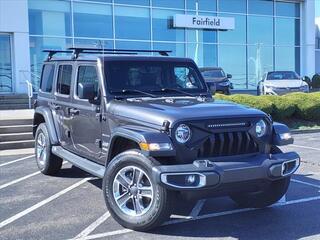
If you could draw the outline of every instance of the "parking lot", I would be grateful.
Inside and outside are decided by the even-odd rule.
[[[72,239],[77,238],[92,239],[168,239],[173,237],[177,239],[205,238],[230,239],[320,239],[320,133],[295,135],[295,144],[283,150],[296,151],[302,156],[302,162],[299,170],[294,176],[286,198],[275,205],[265,209],[240,209],[228,198],[205,199],[192,203],[179,202],[175,207],[175,212],[171,219],[162,226],[148,233],[135,232],[124,228],[115,222],[107,211],[103,198],[101,188],[101,181],[67,163],[63,167],[58,176],[54,177],[44,176],[38,172],[33,154],[0,156],[0,239]]]

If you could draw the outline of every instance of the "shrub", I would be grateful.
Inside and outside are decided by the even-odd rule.
[[[320,88],[320,75],[319,74],[315,74],[312,79],[312,88]]]
[[[274,119],[280,121],[291,118],[296,111],[297,107],[294,101],[290,98],[288,98],[284,96],[273,96],[269,95],[271,96],[262,96],[262,98],[266,98],[273,103],[273,110],[272,114],[271,114]]]
[[[288,94],[284,96],[255,96],[242,94],[238,94],[229,96],[216,95],[216,98],[226,100],[245,105],[262,110],[266,113],[271,114],[274,119],[278,121],[281,121],[293,118],[310,121],[320,121],[320,91],[315,93],[308,94],[304,93],[294,93]]]

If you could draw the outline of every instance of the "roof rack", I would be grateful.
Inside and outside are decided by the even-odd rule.
[[[55,54],[60,53],[72,53],[72,60],[74,60],[78,58],[81,53],[88,54],[115,54],[119,55],[123,54],[128,55],[135,55],[139,53],[158,53],[162,56],[169,56],[168,52],[169,53],[173,52],[172,51],[162,50],[151,50],[131,49],[111,49],[91,48],[68,48],[68,50],[43,50],[43,52],[47,52],[48,54],[47,61],[50,61]]]

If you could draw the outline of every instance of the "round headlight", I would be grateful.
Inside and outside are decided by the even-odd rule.
[[[180,143],[186,143],[189,139],[190,141],[191,136],[191,132],[190,128],[186,125],[184,124],[180,124],[176,130],[175,133],[176,140]]]
[[[267,126],[264,120],[260,120],[260,121],[256,123],[256,133],[258,137],[261,137],[265,135],[267,131]]]

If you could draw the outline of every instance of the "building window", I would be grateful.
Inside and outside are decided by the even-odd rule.
[[[273,1],[271,0],[248,0],[248,14],[252,14],[269,15],[273,15]]]
[[[300,44],[300,21],[299,19],[289,18],[276,18],[275,23],[275,27],[276,45],[290,45],[294,46]]]
[[[242,15],[226,14],[219,14],[219,16],[224,17],[231,17],[235,19],[235,29],[231,31],[220,31],[218,32],[219,36],[219,42],[221,43],[234,44],[246,44],[246,35],[247,31],[246,16]]]
[[[300,17],[300,5],[299,3],[285,2],[279,2],[277,1],[275,2],[276,6],[276,10],[275,15],[278,16],[296,17]]]
[[[122,41],[118,40],[114,43],[116,44],[115,48],[120,49],[126,49],[143,50],[151,50],[151,42],[133,41]],[[148,53],[142,53],[140,54],[147,55],[148,55]]]
[[[273,19],[272,17],[264,16],[248,16],[248,44],[258,44],[269,45],[273,45]]]
[[[247,65],[246,62],[246,48],[245,46],[223,45],[219,45],[219,58],[218,63],[219,61],[219,67],[222,67],[226,73],[229,73],[233,75],[232,81],[236,89],[247,89],[248,87],[246,69]]]
[[[140,8],[116,6],[115,9],[115,33],[117,39],[126,39],[145,40],[149,40],[151,35],[150,30],[150,10],[147,8]]]
[[[170,56],[185,57],[185,44],[183,43],[162,43],[154,42],[153,44],[153,48],[156,50],[160,50],[171,51]]]
[[[192,43],[194,44],[187,44],[187,56],[195,61],[199,67],[213,67],[217,66],[217,45],[213,44],[212,44]]]
[[[71,12],[70,2],[65,1],[47,0],[37,1],[39,0],[29,0],[29,31],[31,35],[40,35],[67,36],[71,36],[71,17],[70,10]]]
[[[135,1],[129,0],[114,0],[114,3],[118,4],[122,4],[137,5],[149,6],[150,2],[149,4],[149,0],[133,0]]]
[[[281,70],[296,71],[299,75],[300,73],[300,47],[290,47],[276,46],[275,49],[275,70]]]
[[[247,11],[247,0],[219,0],[218,5],[220,13],[221,12],[239,13],[246,13]]]
[[[217,9],[217,1],[215,0],[186,0],[187,9],[194,10],[211,11],[216,11]]]
[[[174,41],[183,42],[185,41],[184,30],[185,29],[179,29],[173,28],[173,16],[176,14],[184,14],[184,11],[167,10],[153,9],[153,40],[158,41]]]
[[[82,37],[105,38],[113,38],[112,17],[112,9],[110,5],[100,4],[94,4],[75,2],[74,5],[74,33],[75,37]]]
[[[11,39],[10,35],[6,34],[0,34],[0,93],[3,92],[11,92],[13,91],[12,84],[13,86],[12,79],[12,69],[11,48]]]
[[[158,7],[171,8],[177,8],[184,9],[185,7],[185,1],[183,0],[153,0],[152,3],[154,7]]]

